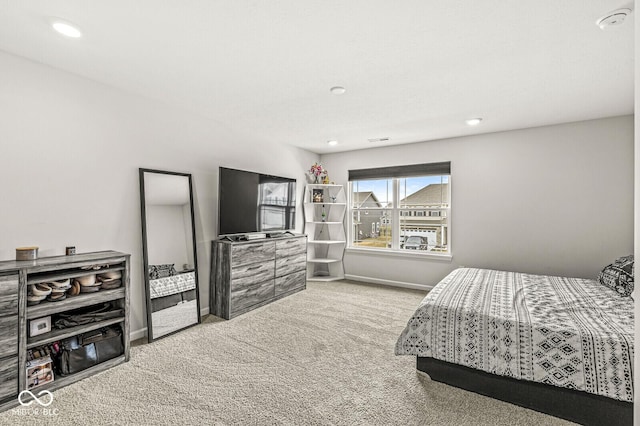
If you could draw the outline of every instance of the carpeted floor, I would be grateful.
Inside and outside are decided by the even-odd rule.
[[[222,424],[352,425],[563,425],[571,423],[432,381],[425,375],[416,371],[414,357],[394,357],[393,348],[397,337],[420,300],[424,297],[424,292],[345,282],[321,283],[309,282],[307,290],[228,321],[223,321],[211,316],[201,325],[153,343],[133,347],[130,362],[57,391],[48,415],[8,411],[0,415],[0,425],[38,424],[91,425],[199,425]]]

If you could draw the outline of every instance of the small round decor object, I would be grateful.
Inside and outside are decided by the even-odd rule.
[[[38,251],[39,247],[35,246],[30,246],[32,247],[22,247],[16,248],[16,259],[17,261],[26,260],[36,260],[37,258]]]

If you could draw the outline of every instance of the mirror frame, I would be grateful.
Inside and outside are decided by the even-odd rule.
[[[174,334],[201,323],[201,313],[197,256],[193,194],[192,179],[192,175],[188,173],[175,172],[143,168],[139,168],[140,199],[141,207],[142,243],[143,255],[143,274],[145,282],[146,309],[147,323],[147,337],[148,343]],[[144,173],[152,173],[188,177],[191,220],[191,226],[194,261],[194,269],[195,285],[197,308],[197,322],[158,337],[154,337],[152,323],[152,310],[150,293],[149,270],[149,265],[147,241],[146,205]]]

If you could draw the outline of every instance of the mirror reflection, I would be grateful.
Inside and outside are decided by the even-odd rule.
[[[141,195],[143,218],[143,248],[146,278],[148,335],[149,342],[200,322],[200,312],[198,294],[197,269],[191,181],[191,175],[169,172],[144,169],[140,169]]]

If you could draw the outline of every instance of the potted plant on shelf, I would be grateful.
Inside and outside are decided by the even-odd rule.
[[[315,162],[311,167],[309,172],[312,178],[312,183],[316,184],[321,183],[320,179],[320,176],[326,176],[327,174],[326,170],[324,169],[322,165]]]

